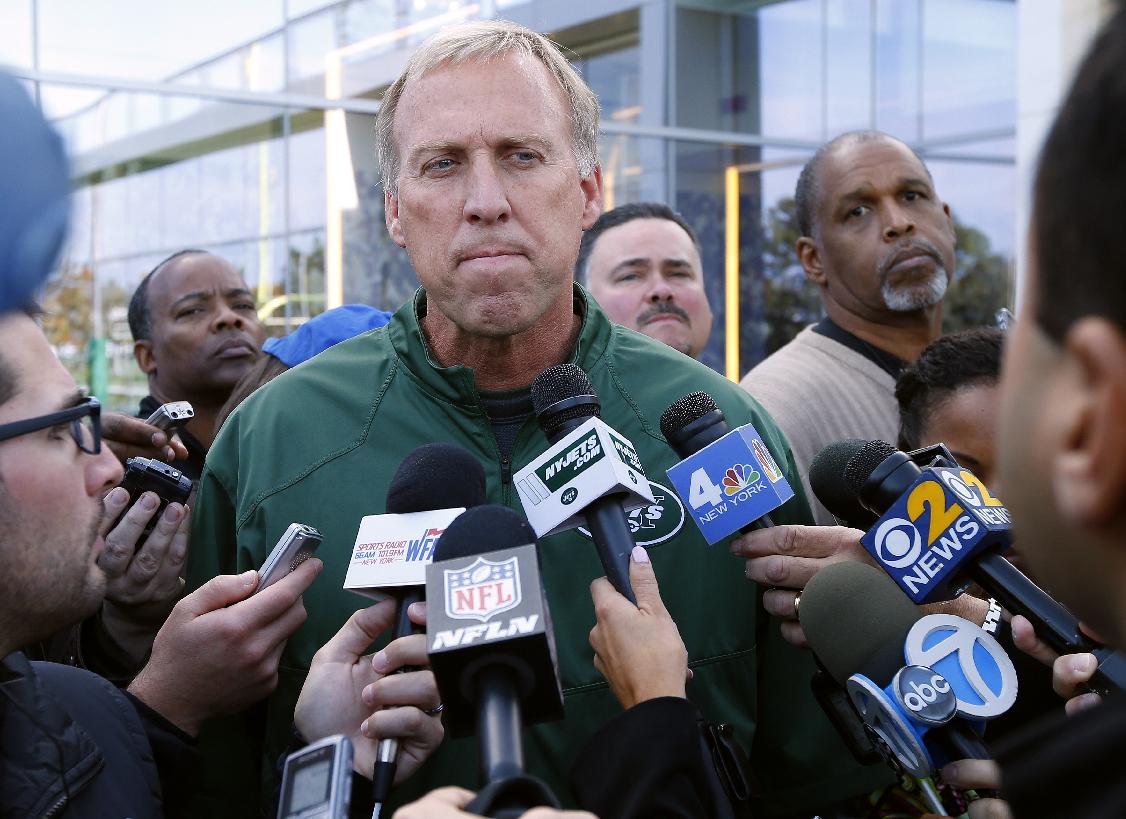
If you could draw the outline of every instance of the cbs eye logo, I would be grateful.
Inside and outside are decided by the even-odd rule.
[[[922,548],[920,533],[911,521],[900,518],[891,518],[880,524],[875,535],[875,544],[879,561],[889,568],[899,569],[914,564],[920,556]]]
[[[917,484],[908,495],[905,507],[909,519],[897,517],[886,519],[877,529],[874,539],[878,559],[889,568],[899,569],[912,565],[920,556],[923,546],[917,523],[925,514],[928,518],[927,547],[931,546],[947,530],[952,526],[964,512],[963,506],[955,502],[947,504],[947,496],[940,483],[934,480],[926,480]]]

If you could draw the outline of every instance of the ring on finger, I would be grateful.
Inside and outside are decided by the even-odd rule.
[[[435,716],[441,713],[444,709],[444,703],[440,703],[433,708],[424,710],[424,713],[429,716]]]

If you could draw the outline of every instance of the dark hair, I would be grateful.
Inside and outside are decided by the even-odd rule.
[[[930,414],[935,407],[956,392],[967,387],[995,384],[999,379],[1004,333],[994,328],[978,328],[941,337],[925,348],[914,365],[904,370],[896,382],[895,393],[900,413],[899,447],[908,451],[933,442],[921,441],[922,433],[929,423]]]
[[[665,204],[654,202],[642,202],[623,205],[602,214],[591,228],[584,232],[581,240],[579,252],[575,265],[575,279],[584,283],[587,277],[587,268],[594,245],[601,234],[610,229],[638,219],[654,218],[668,220],[680,226],[688,235],[699,253],[699,243],[695,233],[683,217]]]
[[[906,146],[919,161],[933,186],[933,179],[926,164],[916,151],[901,140],[883,132],[872,130],[857,130],[841,134],[820,147],[803,167],[798,179],[795,190],[795,214],[801,236],[813,236],[821,192],[820,179],[821,167],[828,156],[840,147],[850,143],[867,143],[887,140],[901,143]]]
[[[234,387],[229,397],[217,414],[215,428],[216,434],[233,411],[250,395],[258,389],[279,375],[291,368],[275,356],[267,352],[262,352],[256,361],[239,380]]]
[[[194,254],[206,254],[207,251],[196,249],[183,249],[172,254],[160,262],[143,278],[131,297],[127,314],[130,330],[134,341],[151,338],[151,314],[147,299],[147,293],[152,277],[171,262],[185,255]]]
[[[1123,155],[1126,139],[1126,9],[1116,13],[1091,46],[1042,149],[1034,190],[1033,234],[1035,261],[1035,312],[1037,324],[1052,338],[1061,343],[1073,322],[1093,314],[1111,320],[1120,328],[1126,330],[1126,233],[1123,229],[1123,215],[1126,211],[1126,176],[1123,172]]]

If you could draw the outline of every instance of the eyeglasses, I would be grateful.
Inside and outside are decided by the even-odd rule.
[[[76,406],[49,414],[0,425],[0,441],[12,438],[69,422],[70,433],[80,450],[89,454],[99,454],[101,450],[101,441],[100,402],[95,397],[89,397]]]

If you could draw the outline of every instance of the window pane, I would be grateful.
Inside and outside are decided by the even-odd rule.
[[[31,0],[0,0],[0,18],[3,22],[0,26],[0,65],[4,64],[31,69],[33,60],[32,35]]]
[[[153,3],[148,0],[110,0],[94,3],[83,0],[51,0],[39,3],[40,68],[44,70],[152,81],[164,80],[242,47],[282,24],[282,0],[194,0],[190,3]]]

